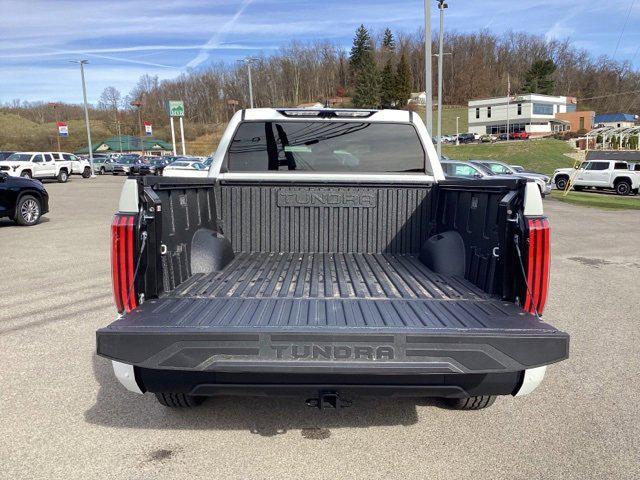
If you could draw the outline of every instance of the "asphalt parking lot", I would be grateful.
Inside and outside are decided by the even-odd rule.
[[[0,286],[0,348],[2,359],[0,382],[0,424],[2,429],[0,478],[122,478],[126,479],[207,478],[402,478],[406,479],[449,478],[640,478],[640,386],[640,211],[614,212],[583,208],[548,200],[544,204],[553,229],[551,292],[544,318],[572,335],[571,359],[550,368],[541,387],[528,397],[499,399],[491,409],[475,412],[450,411],[429,399],[355,399],[353,407],[337,412],[318,412],[305,406],[302,398],[284,399],[229,398],[208,400],[202,407],[189,411],[171,411],[160,406],[152,396],[137,396],[123,389],[112,374],[110,362],[95,355],[95,330],[111,322],[115,315],[110,289],[109,226],[124,178],[107,176],[89,180],[75,178],[67,184],[47,183],[52,209],[40,225],[24,229],[0,219],[1,273]]]

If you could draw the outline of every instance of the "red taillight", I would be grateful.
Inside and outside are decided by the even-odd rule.
[[[135,287],[133,284],[134,276],[134,224],[135,216],[131,215],[116,215],[113,220],[111,228],[111,268],[114,297],[118,312],[129,312],[137,306]]]
[[[527,274],[527,281],[530,292],[527,291],[524,309],[532,313],[542,314],[546,301],[548,289],[549,277],[550,253],[550,233],[548,220],[545,218],[530,218],[528,221],[529,232]]]

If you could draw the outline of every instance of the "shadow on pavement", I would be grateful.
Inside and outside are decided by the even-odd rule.
[[[5,217],[0,219],[0,228],[9,227],[13,226],[18,229],[26,229],[37,228],[41,224],[50,222],[49,218],[45,216],[42,216],[37,224],[32,226],[27,227],[19,225],[10,218]]]
[[[405,426],[413,425],[418,421],[416,405],[438,405],[437,400],[408,398],[383,398],[353,397],[353,406],[337,411],[321,411],[306,406],[304,397],[275,397],[271,398],[257,397],[219,397],[209,399],[199,407],[187,410],[171,409],[161,406],[152,394],[137,395],[127,391],[122,387],[113,374],[111,362],[94,354],[92,359],[94,375],[99,386],[95,404],[85,412],[85,420],[92,424],[116,428],[169,429],[185,429],[246,430],[262,436],[275,436],[293,430],[300,430],[304,438],[321,440],[329,437],[331,429],[342,428],[400,425]]]

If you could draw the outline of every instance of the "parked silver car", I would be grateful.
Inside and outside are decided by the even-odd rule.
[[[539,185],[540,192],[543,197],[551,193],[551,188],[550,177],[543,174],[525,171],[520,172],[508,165],[502,162],[491,160],[470,160],[470,163],[484,167],[488,171],[494,174],[501,175],[513,175],[533,180]]]

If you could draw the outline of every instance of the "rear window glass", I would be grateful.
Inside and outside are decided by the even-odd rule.
[[[462,164],[450,164],[450,175],[456,176],[467,177],[472,177],[476,175],[476,170],[472,167],[468,165]]]
[[[416,131],[412,125],[376,123],[327,121],[320,122],[292,121],[277,122],[245,122],[240,125],[234,137],[227,156],[228,171],[235,172],[293,171],[316,172],[420,173],[425,171],[425,154]]]

